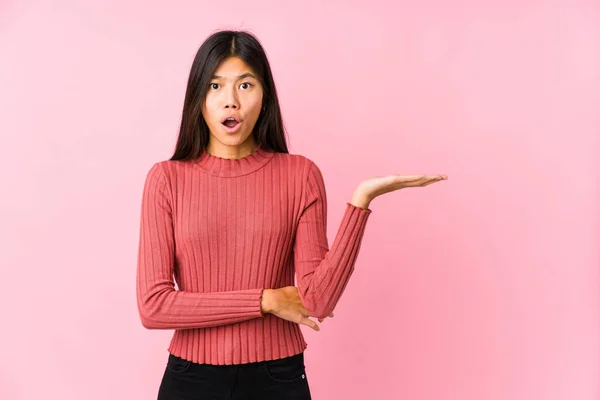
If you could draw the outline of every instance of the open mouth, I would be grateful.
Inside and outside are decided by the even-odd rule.
[[[226,132],[231,133],[236,133],[239,129],[239,127],[241,123],[237,117],[233,116],[234,117],[229,117],[223,120],[222,124]]]
[[[233,128],[239,124],[240,123],[236,120],[232,119],[228,119],[223,122],[223,126],[224,125],[229,128]]]

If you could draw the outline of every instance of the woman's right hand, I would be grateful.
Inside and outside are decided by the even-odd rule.
[[[286,286],[286,287],[275,289],[264,289],[261,304],[261,311],[264,313],[270,313],[278,317],[295,323],[307,325],[316,331],[321,330],[316,322],[307,317],[311,316],[302,303],[297,287],[293,286]],[[333,317],[333,312],[329,317]],[[324,319],[319,319],[320,323]]]

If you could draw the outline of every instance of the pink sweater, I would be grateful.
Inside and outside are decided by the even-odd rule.
[[[221,365],[240,364],[281,358],[301,353],[307,346],[299,325],[270,314],[261,314],[260,305],[263,289],[297,285],[303,303],[314,318],[326,317],[333,311],[353,271],[370,211],[347,203],[338,232],[330,250],[326,234],[327,202],[323,176],[316,164],[304,156],[268,151],[261,147],[242,159],[225,159],[204,152],[194,161],[159,161],[148,172],[143,190],[136,286],[137,304],[142,325],[149,329],[175,329],[168,350],[171,354],[194,362]]]

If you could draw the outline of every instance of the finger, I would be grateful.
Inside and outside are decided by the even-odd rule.
[[[431,180],[422,184],[421,186],[426,186],[430,185],[439,181],[439,179],[433,179],[435,180]]]
[[[413,182],[421,180],[426,176],[422,174],[419,175],[394,175],[394,178],[402,182]]]
[[[316,331],[319,331],[320,329],[319,325],[314,321],[308,318],[304,318],[301,322],[301,323],[306,325]]]
[[[393,180],[395,183],[406,184],[417,183],[422,181],[425,176],[426,175],[393,175]]]
[[[419,186],[423,184],[423,182],[427,181],[428,177],[422,174],[420,175],[412,175],[408,176],[402,175],[395,175],[394,184],[399,186],[399,188],[406,187]]]
[[[408,184],[412,183],[412,186],[425,186],[443,179],[441,175],[422,175],[421,179],[420,179],[416,181],[412,181]]]
[[[443,175],[435,175],[437,176],[433,176],[429,177],[429,181],[428,181],[421,186],[424,186],[429,185],[442,180],[447,179],[447,176]]]
[[[398,180],[404,182],[412,182],[421,180],[438,179],[438,178],[442,179],[446,179],[448,175],[442,174],[428,175],[424,174],[414,175],[403,175],[398,174],[394,175],[389,176],[394,180]]]

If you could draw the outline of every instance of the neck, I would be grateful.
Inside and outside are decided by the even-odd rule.
[[[235,146],[228,146],[218,142],[215,140],[210,140],[207,146],[206,150],[208,154],[225,159],[240,159],[245,157],[255,152],[259,146],[251,136],[243,144]]]
[[[261,169],[265,165],[273,158],[275,152],[266,150],[261,146],[257,145],[253,151],[248,150],[244,147],[245,151],[235,152],[233,157],[226,157],[232,155],[232,153],[222,154],[223,156],[214,155],[207,151],[203,151],[197,159],[196,164],[198,167],[208,174],[220,177],[236,177],[245,175]]]

